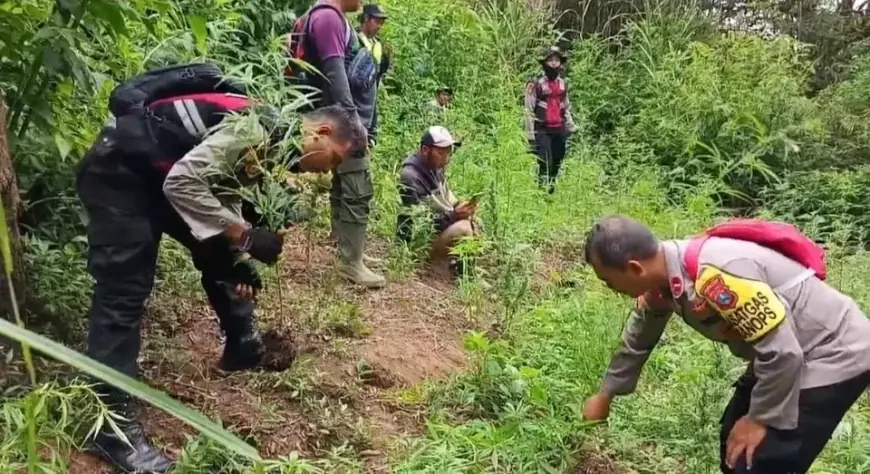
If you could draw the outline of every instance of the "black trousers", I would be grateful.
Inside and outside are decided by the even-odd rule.
[[[733,470],[725,465],[727,439],[735,423],[749,411],[751,392],[757,380],[751,375],[744,375],[735,384],[735,393],[725,410],[721,421],[720,442],[720,470],[726,474],[803,474],[807,472],[814,461],[828,442],[837,426],[850,408],[870,385],[870,371],[855,378],[829,386],[807,389],[800,391],[798,428],[786,431],[768,428],[765,439],[756,451],[752,471],[746,469],[745,460],[742,456]]]
[[[201,273],[201,283],[227,337],[252,329],[254,303],[237,297],[231,285],[222,283],[233,263],[234,256],[228,241],[221,236],[200,242],[193,237],[188,227],[163,196],[159,181],[131,168],[119,154],[98,141],[85,157],[77,173],[77,191],[88,218],[88,271],[95,280],[90,312],[90,324],[87,340],[87,354],[92,358],[135,378],[138,371],[137,361],[141,344],[140,330],[146,302],[152,289],[160,240],[164,232],[184,245],[191,253],[194,264]]]
[[[567,135],[563,129],[551,129],[541,128],[536,130],[535,135],[535,151],[538,158],[538,181],[541,186],[547,185],[551,186],[557,177],[566,152]]]

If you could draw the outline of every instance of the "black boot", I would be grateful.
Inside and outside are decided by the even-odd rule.
[[[454,279],[458,279],[463,277],[465,273],[465,265],[461,258],[457,256],[451,255],[449,260],[449,264],[451,275]]]
[[[108,404],[111,410],[125,419],[113,419],[120,430],[127,438],[129,444],[115,434],[107,422],[89,444],[89,450],[110,462],[124,473],[139,473],[143,474],[160,473],[166,473],[171,469],[174,463],[160,451],[156,449],[148,440],[141,424],[137,418],[133,401],[129,395],[115,393],[106,398],[111,398]]]
[[[248,321],[248,323],[243,325],[243,330],[237,333],[227,333],[226,341],[221,359],[219,363],[220,368],[225,371],[240,371],[253,369],[261,365],[266,351],[259,332],[253,326],[252,321]]]
[[[262,339],[254,324],[254,312],[255,306],[252,301],[245,300],[236,295],[231,285],[208,278],[204,273],[202,283],[212,307],[217,313],[221,328],[226,338],[223,354],[219,362],[220,369],[226,371],[239,371],[252,369],[260,365],[264,357],[265,349]]]
[[[223,353],[219,363],[220,369],[227,372],[261,369],[276,371],[286,370],[292,363],[294,355],[290,350],[293,345],[274,331],[268,331],[263,335],[256,329],[254,312],[255,306],[253,302],[239,298],[231,286],[203,277],[203,284],[211,304],[218,316],[221,328],[226,336],[226,340]]]

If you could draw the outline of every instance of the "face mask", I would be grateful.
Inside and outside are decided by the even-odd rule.
[[[546,64],[544,66],[544,71],[547,78],[551,80],[555,79],[559,74],[561,70],[561,67],[555,68],[551,66]]]

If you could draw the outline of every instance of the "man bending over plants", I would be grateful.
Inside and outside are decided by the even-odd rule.
[[[444,171],[450,160],[450,155],[455,147],[461,146],[461,142],[455,140],[446,128],[439,126],[431,126],[422,137],[419,150],[404,161],[399,178],[401,203],[404,209],[399,213],[397,225],[397,234],[400,240],[410,241],[413,227],[409,207],[419,204],[425,204],[432,210],[434,230],[437,234],[431,245],[430,256],[433,261],[442,261],[449,256],[451,269],[456,277],[462,274],[461,261],[450,254],[450,249],[463,237],[475,235],[474,215],[477,210],[477,204],[475,200],[459,202],[447,184]]]
[[[673,312],[708,339],[727,345],[731,353],[750,362],[723,414],[720,435],[720,465],[722,473],[785,474],[806,473],[847,411],[870,385],[870,322],[855,301],[824,282],[826,274],[823,250],[788,224],[758,220],[739,220],[723,223],[690,240],[658,240],[645,225],[620,216],[603,219],[592,228],[585,245],[585,257],[600,280],[615,291],[636,298],[636,307],[630,314],[619,345],[607,369],[599,392],[587,400],[582,413],[587,420],[606,420],[613,397],[633,393],[643,368]]]
[[[294,129],[279,125],[277,112],[244,95],[244,88],[222,79],[220,70],[205,63],[172,67],[149,72],[117,87],[110,101],[112,116],[79,166],[76,189],[87,213],[88,269],[95,280],[86,353],[94,359],[133,377],[137,376],[143,311],[152,288],[160,238],[165,233],[188,248],[211,306],[215,310],[226,339],[219,365],[226,372],[259,368],[285,370],[293,357],[267,349],[254,321],[255,298],[262,285],[256,270],[247,256],[268,264],[278,261],[284,238],[270,229],[253,227],[242,218],[239,188],[257,185],[267,167],[290,155],[289,171],[327,172],[355,151],[365,147],[365,134],[354,115],[337,105],[308,113]],[[126,472],[167,472],[172,462],[149,443],[136,417],[130,396],[102,383],[96,388],[113,411],[121,413],[127,420],[118,423],[129,444],[106,426],[96,436],[91,448]],[[287,137],[297,136],[299,146],[286,153],[281,151]]]

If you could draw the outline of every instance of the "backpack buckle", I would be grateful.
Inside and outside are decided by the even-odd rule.
[[[145,118],[149,120],[153,120],[159,123],[162,123],[165,119],[165,118],[154,113],[154,112],[151,108],[145,107],[144,110],[143,114]]]

